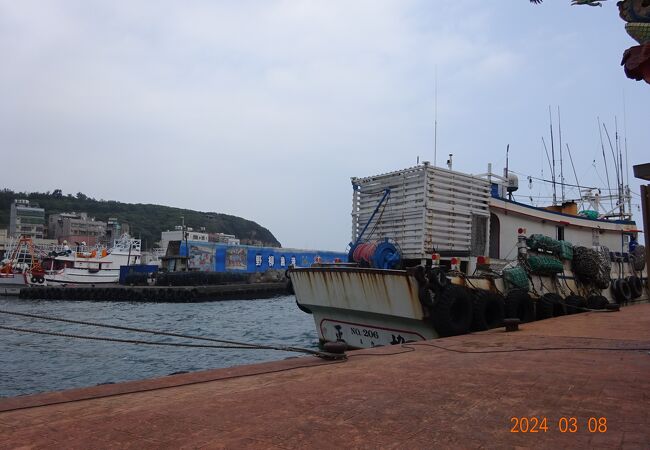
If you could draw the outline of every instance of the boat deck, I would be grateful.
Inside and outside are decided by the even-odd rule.
[[[649,448],[650,439],[650,304],[629,306],[618,312],[577,314],[523,325],[518,332],[508,333],[498,330],[413,344],[350,352],[347,362],[326,362],[313,357],[294,358],[275,362],[0,400],[0,449],[9,448],[295,448],[507,448],[522,447],[551,448]],[[514,417],[546,419],[547,431],[511,433]],[[606,429],[598,430],[598,419],[606,417]],[[520,351],[534,347],[548,350]]]

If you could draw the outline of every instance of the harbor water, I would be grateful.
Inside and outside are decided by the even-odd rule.
[[[300,354],[272,350],[196,348],[123,343],[27,333],[0,329],[0,398],[162,376],[180,372],[188,372],[282,359]],[[25,313],[83,321],[260,344],[276,344],[318,349],[318,340],[312,317],[297,308],[294,296],[285,296],[270,299],[192,303],[153,303],[20,300],[16,298],[0,298],[0,310]],[[0,314],[0,326],[69,334],[158,342],[219,345],[213,342],[147,334]]]

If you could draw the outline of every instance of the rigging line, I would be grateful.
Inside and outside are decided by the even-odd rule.
[[[580,193],[580,186],[572,157],[568,142],[566,145],[571,164],[574,174],[576,181],[577,186]],[[582,200],[582,196],[580,196],[580,199],[581,207],[584,211],[584,201]]]
[[[526,352],[545,351],[578,350],[611,351],[630,351],[634,352],[649,351],[650,347],[625,347],[621,348],[613,347],[581,347],[577,346],[557,347],[522,348],[490,350],[479,350],[475,351],[471,350],[462,350],[436,345],[430,342],[413,342],[408,345],[433,347],[442,350],[456,353],[469,354],[481,354],[504,353]]]
[[[606,133],[606,134],[612,155],[614,161],[616,172],[617,186],[617,190],[619,198],[616,206],[620,208],[621,204],[621,185],[619,168],[618,159],[614,151],[611,140],[610,136],[606,127],[605,123],[603,123],[603,127]]]
[[[543,135],[542,137],[542,141],[546,154],[549,165],[551,172],[551,176],[554,180],[554,175],[553,168],[551,162],[546,144]],[[513,171],[513,172],[517,173],[514,171]]]
[[[0,329],[25,333],[73,338],[85,340],[90,340],[121,343],[126,343],[142,345],[163,346],[195,348],[227,349],[250,350],[271,350],[291,352],[304,353],[329,359],[345,358],[345,355],[339,355],[302,348],[285,346],[257,345],[253,347],[248,345],[242,346],[225,345],[203,344],[195,344],[147,341],[132,339],[124,339],[101,336],[78,335],[74,334],[47,331],[4,326],[0,326]]]
[[[69,323],[112,329],[150,334],[163,336],[176,337],[187,339],[199,340],[239,346],[247,346],[251,348],[259,348],[259,344],[252,344],[234,341],[198,336],[152,330],[114,325],[103,324],[91,322],[60,318],[49,316],[45,316],[4,310],[0,310],[0,314],[4,314],[52,321]],[[282,347],[273,345],[267,347]]]
[[[601,129],[599,117],[597,117],[597,120],[599,133],[601,145],[602,154],[604,162],[606,175],[607,185],[609,191],[611,192],[610,182],[608,172],[607,162],[606,160],[604,144],[602,134],[602,129]],[[610,198],[610,205],[612,209],[614,208],[613,201],[614,200]]]
[[[5,326],[0,326],[0,329],[19,332],[54,336],[75,338],[89,340],[93,340],[113,342],[150,345],[184,347],[207,348],[232,349],[255,349],[257,348],[246,346],[233,346],[204,344],[190,344],[166,342],[159,342],[130,339],[124,339],[108,337],[70,334],[68,333],[52,332],[48,331]]]
[[[520,172],[510,169],[510,172],[512,172],[519,175],[529,177],[535,180],[544,182],[548,183],[552,183],[552,180],[549,180],[536,177],[527,175],[521,172]],[[572,187],[576,187],[586,189],[599,189],[595,187],[584,186],[571,184],[569,183],[564,183],[568,186]]]

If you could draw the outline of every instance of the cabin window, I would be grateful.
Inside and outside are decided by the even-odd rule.
[[[495,259],[500,259],[500,222],[498,217],[494,214],[490,214],[490,226],[489,249],[489,257]]]
[[[557,226],[557,240],[562,241],[566,240],[565,239],[565,227],[563,226]]]

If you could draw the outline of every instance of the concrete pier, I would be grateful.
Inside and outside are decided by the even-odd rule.
[[[176,286],[172,287],[158,286],[136,286],[108,285],[78,286],[30,287],[21,288],[18,295],[21,299],[50,300],[116,301],[181,303],[211,301],[267,298],[280,295],[285,295],[289,293],[286,282],[267,282],[265,283],[253,283],[227,284],[207,286]]]
[[[350,352],[345,362],[327,362],[314,357],[299,357],[275,362],[0,400],[0,448],[328,448],[648,448],[650,444],[650,304],[628,306],[617,312],[592,312],[523,324],[517,332],[492,331],[411,344]]]

